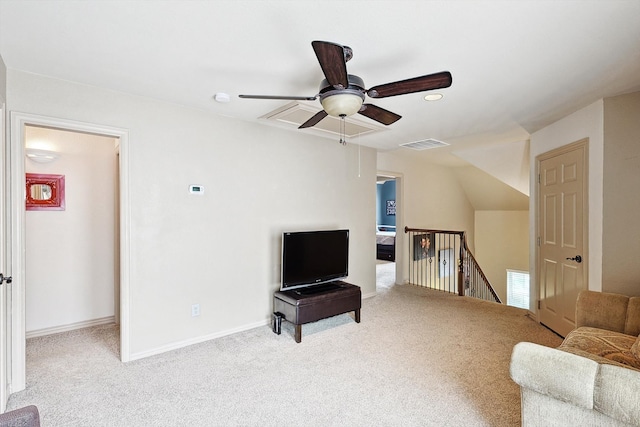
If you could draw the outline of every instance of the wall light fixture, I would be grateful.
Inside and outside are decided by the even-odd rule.
[[[37,149],[27,148],[26,147],[25,152],[26,157],[31,160],[38,163],[49,163],[55,161],[59,157],[59,153],[51,151]]]

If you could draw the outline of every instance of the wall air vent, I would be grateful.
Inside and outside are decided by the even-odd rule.
[[[297,127],[308,120],[320,110],[317,106],[293,102],[260,117],[261,119],[265,119],[289,126],[293,126]],[[358,120],[348,116],[345,120],[345,135],[350,138],[354,138],[378,132],[385,129],[383,126]],[[340,131],[341,119],[331,116],[327,116],[313,127],[302,130],[300,131],[308,131],[326,137],[331,137],[340,136]]]
[[[432,138],[423,140],[400,144],[400,146],[416,150],[424,150],[436,148],[446,146],[450,145],[449,144]]]

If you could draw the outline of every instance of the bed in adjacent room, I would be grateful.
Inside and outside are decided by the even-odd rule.
[[[395,226],[389,226],[377,225],[376,242],[376,258],[380,260],[395,261],[395,239],[396,235]]]

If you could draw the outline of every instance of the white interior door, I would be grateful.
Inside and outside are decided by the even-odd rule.
[[[587,141],[583,140],[578,142],[542,155],[538,158],[539,186],[538,196],[539,240],[539,283],[540,297],[539,308],[540,322],[553,330],[562,336],[566,336],[575,326],[575,308],[578,292],[587,287],[586,272],[588,223],[587,218],[587,196],[586,163]]]

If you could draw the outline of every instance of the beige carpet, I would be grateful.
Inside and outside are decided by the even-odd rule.
[[[527,340],[554,347],[560,344],[561,338],[528,318],[523,310],[405,285],[379,287],[379,295],[363,301],[362,322],[358,324],[347,314],[303,326],[302,344],[295,344],[292,325],[284,322],[282,335],[276,335],[266,326],[123,365],[118,359],[118,332],[115,326],[104,326],[31,339],[27,343],[27,389],[10,397],[9,409],[35,404],[39,408],[44,426],[509,426],[519,425],[520,409],[519,389],[509,378],[509,360],[514,343]]]
[[[376,267],[376,286],[379,292],[382,289],[387,289],[395,285],[396,264],[393,262],[377,260]]]

